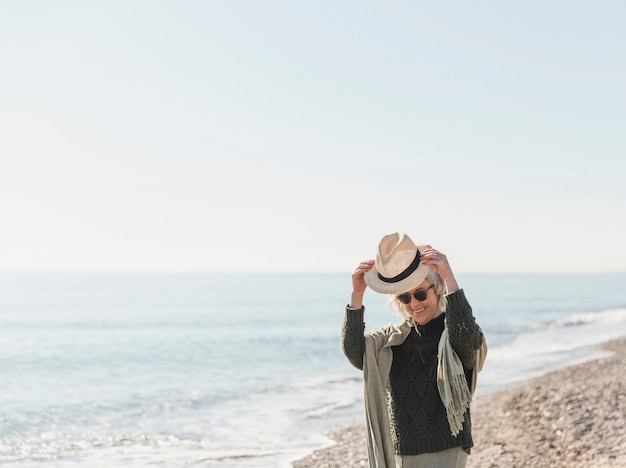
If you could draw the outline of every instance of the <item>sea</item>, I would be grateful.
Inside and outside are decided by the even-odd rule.
[[[230,274],[42,274],[0,275],[0,465],[8,467],[132,467],[137,466],[284,467],[317,449],[332,445],[329,432],[364,420],[362,373],[350,365],[341,352],[340,331],[351,289],[350,273]],[[560,274],[465,273],[456,275],[488,340],[489,354],[478,383],[478,395],[569,365],[607,355],[597,346],[608,340],[626,337],[626,273]],[[367,331],[401,320],[389,310],[386,296],[367,291],[365,298]]]

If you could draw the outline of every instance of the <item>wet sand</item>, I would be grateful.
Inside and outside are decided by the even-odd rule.
[[[523,467],[626,467],[626,342],[626,338],[604,344],[602,348],[613,352],[611,356],[562,369],[538,378],[526,381],[503,390],[477,397],[472,405],[474,447],[468,461],[469,468]],[[368,467],[364,426],[356,425],[330,434],[336,445],[316,452],[293,464],[293,468],[327,468]]]

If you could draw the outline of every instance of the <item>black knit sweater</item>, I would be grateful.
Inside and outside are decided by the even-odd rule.
[[[475,350],[479,348],[483,338],[480,328],[475,321],[470,307],[462,290],[448,296],[448,304],[446,312],[423,326],[418,325],[412,330],[402,345],[393,347],[393,360],[389,378],[389,400],[392,430],[396,452],[402,455],[415,455],[423,453],[440,451],[455,447],[462,447],[468,451],[473,446],[469,409],[466,413],[462,431],[455,437],[451,435],[445,408],[441,401],[436,384],[437,350],[440,337],[444,327],[444,319],[447,323],[451,345],[463,363],[469,385],[475,360]],[[345,355],[356,368],[363,369],[363,356],[365,348],[364,329],[364,308],[357,310],[347,309],[342,336],[342,342]]]

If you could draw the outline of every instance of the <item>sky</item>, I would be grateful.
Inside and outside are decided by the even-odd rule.
[[[65,1],[0,1],[0,272],[349,272],[362,260],[374,257],[379,239],[390,232],[405,231],[417,244],[429,244],[446,254],[454,270],[466,272],[626,272],[626,59],[626,2],[536,1],[421,2],[319,1]]]

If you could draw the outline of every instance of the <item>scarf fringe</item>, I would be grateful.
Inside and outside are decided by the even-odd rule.
[[[471,395],[468,388],[466,379],[464,374],[459,375],[453,375],[451,385],[451,398],[446,406],[446,411],[452,435],[455,437],[460,433],[463,428],[464,417],[466,410],[470,407],[471,399]]]

